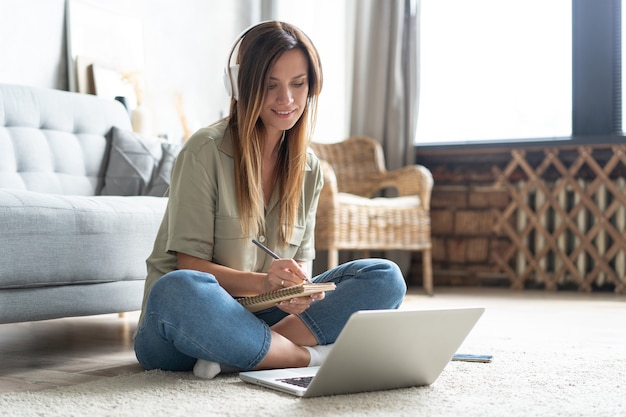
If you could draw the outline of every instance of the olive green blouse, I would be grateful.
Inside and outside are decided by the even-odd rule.
[[[244,235],[240,225],[234,178],[234,164],[230,131],[227,127],[227,120],[222,120],[208,127],[201,129],[189,138],[178,155],[173,168],[167,208],[156,238],[152,254],[147,259],[148,274],[145,285],[143,309],[151,286],[163,275],[177,269],[177,251],[241,271],[262,272],[267,270],[273,259],[251,242],[254,237],[283,258],[291,258],[301,261],[311,261],[315,258],[314,241],[315,217],[319,195],[323,184],[323,178],[318,158],[309,149],[302,194],[295,226],[289,245],[278,244],[279,212],[278,200],[280,191],[276,186],[265,212],[266,235]]]

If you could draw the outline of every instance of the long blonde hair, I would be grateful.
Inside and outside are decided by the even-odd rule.
[[[235,170],[235,180],[241,226],[245,234],[253,232],[265,233],[263,194],[261,182],[261,165],[264,142],[266,132],[260,116],[268,84],[270,68],[284,52],[294,49],[301,49],[308,60],[308,78],[309,88],[306,106],[301,117],[291,129],[285,132],[285,136],[280,145],[276,174],[277,184],[280,188],[279,238],[285,246],[292,236],[302,192],[306,163],[306,153],[315,124],[317,109],[317,100],[322,88],[322,71],[318,52],[309,38],[300,30],[294,26],[283,22],[273,21],[262,23],[248,30],[243,36],[238,46],[237,61],[239,67],[237,84],[240,97],[231,100],[229,122],[234,148]]]

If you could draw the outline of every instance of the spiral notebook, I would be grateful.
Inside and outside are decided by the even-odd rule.
[[[294,298],[312,295],[312,294],[334,290],[336,288],[335,283],[331,282],[325,283],[310,283],[287,287],[255,296],[238,298],[237,301],[252,312],[255,312],[272,307],[278,302]]]

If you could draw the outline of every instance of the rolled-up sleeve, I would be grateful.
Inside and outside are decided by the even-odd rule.
[[[173,171],[170,192],[168,228],[168,234],[166,244],[166,250],[171,253],[180,252],[202,259],[209,260],[213,258],[213,242],[215,219],[215,203],[217,196],[216,177],[207,171],[209,164],[205,161],[200,160],[197,153],[184,149],[178,156]],[[214,146],[210,141],[204,146]]]

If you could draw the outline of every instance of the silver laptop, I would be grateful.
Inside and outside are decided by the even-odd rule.
[[[238,375],[244,381],[303,397],[309,397],[391,389],[432,384],[442,372],[484,311],[483,307],[425,310],[386,310],[358,311],[351,316],[322,365],[317,367],[293,368],[242,372]]]

